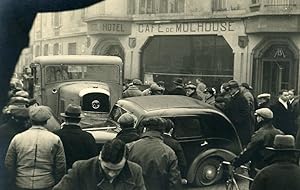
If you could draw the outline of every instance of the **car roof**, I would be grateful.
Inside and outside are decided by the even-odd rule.
[[[117,102],[118,106],[119,106],[128,111],[134,113],[138,117],[144,115],[151,116],[155,116],[159,115],[162,116],[183,115],[198,114],[206,112],[206,113],[213,112],[223,116],[225,115],[218,110],[218,109],[213,106],[196,99],[185,96],[175,95],[154,95],[150,96],[143,96],[133,97],[122,99]]]
[[[84,64],[82,63],[91,64],[113,64],[122,65],[122,61],[119,57],[115,56],[106,56],[88,55],[58,55],[54,56],[40,56],[35,58],[33,62],[34,63],[38,63],[43,65],[54,64],[62,64],[60,63],[69,64],[73,64],[71,65],[78,64]]]

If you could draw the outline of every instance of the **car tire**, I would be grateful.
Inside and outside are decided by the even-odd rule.
[[[223,170],[222,169],[218,171],[219,166],[222,161],[222,159],[220,158],[212,157],[208,157],[201,161],[200,162],[195,173],[194,185],[199,186],[207,186],[211,185],[215,183],[221,179],[223,174]]]

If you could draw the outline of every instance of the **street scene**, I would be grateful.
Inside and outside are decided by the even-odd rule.
[[[269,190],[300,189],[300,129],[300,68],[299,64],[300,34],[300,0],[210,0],[206,1],[190,0],[82,0],[32,1],[2,0],[0,4],[0,88],[0,189],[7,190],[190,190]]]

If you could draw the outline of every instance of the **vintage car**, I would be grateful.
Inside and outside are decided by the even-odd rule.
[[[229,161],[242,151],[240,140],[233,125],[225,115],[212,106],[192,98],[183,96],[167,95],[157,95],[153,96],[146,96],[126,98],[118,101],[112,109],[110,113],[109,118],[106,122],[85,130],[89,131],[95,138],[99,146],[107,140],[115,137],[116,132],[120,130],[117,120],[123,113],[127,112],[131,114],[136,118],[136,122],[135,126],[140,134],[144,130],[141,121],[152,116],[160,116],[164,118],[169,118],[174,122],[175,126],[173,137],[178,140],[183,148],[188,165],[187,172],[187,179],[189,183],[193,183],[197,186],[205,186],[210,185],[218,181],[222,177],[222,172],[217,172],[219,165],[223,160]],[[101,125],[105,125],[106,129],[104,129]]]
[[[83,127],[107,117],[111,108],[122,95],[123,75],[123,64],[121,58],[113,56],[79,55],[63,55],[59,56],[44,56],[36,57],[30,66],[31,68],[31,77],[28,78],[29,83],[27,88],[29,92],[40,104],[49,106],[52,110],[55,116],[61,121],[60,114],[64,112],[67,105],[70,104],[76,104],[81,106],[85,116],[81,123]]]

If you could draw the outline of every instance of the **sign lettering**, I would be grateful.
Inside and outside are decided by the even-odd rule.
[[[235,31],[234,25],[235,23],[231,21],[225,21],[221,22],[197,22],[185,23],[165,24],[138,24],[137,29],[138,33],[191,33],[210,32],[223,32],[227,31],[228,32]]]

